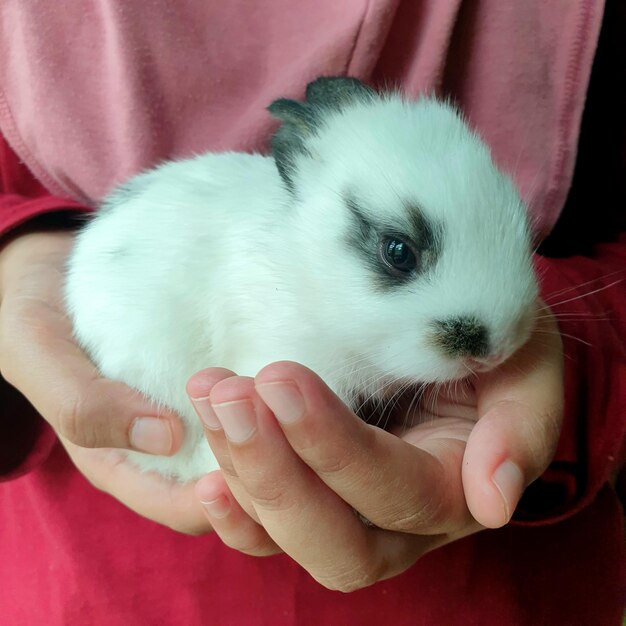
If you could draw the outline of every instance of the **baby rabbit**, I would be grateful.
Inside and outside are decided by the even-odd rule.
[[[238,153],[206,154],[187,160],[167,163],[131,179],[108,196],[94,219],[79,233],[68,266],[65,296],[77,339],[106,377],[120,380],[179,413],[185,422],[186,438],[179,452],[168,458],[129,452],[136,465],[186,482],[217,467],[185,390],[187,379],[198,370],[217,365],[251,377],[271,361],[294,360],[314,369],[343,400],[354,407],[359,397],[382,394],[397,381],[419,383],[454,380],[499,365],[527,340],[536,316],[537,283],[533,273],[526,209],[510,180],[494,166],[489,150],[451,105],[427,97],[411,103],[394,93],[378,93],[352,77],[320,78],[307,86],[305,102],[279,99],[268,110],[283,123],[272,139],[272,156]]]

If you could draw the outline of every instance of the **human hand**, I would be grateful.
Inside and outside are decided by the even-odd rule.
[[[479,375],[469,390],[451,384],[423,395],[420,404],[425,417],[416,425],[403,428],[409,404],[393,409],[398,427],[391,433],[367,424],[345,407],[314,373],[297,364],[285,362],[269,365],[253,379],[213,368],[194,375],[187,389],[205,425],[205,433],[222,469],[199,480],[196,491],[212,526],[226,544],[243,552],[260,556],[285,551],[324,586],[348,592],[403,572],[426,552],[486,527],[496,528],[508,522],[525,487],[547,468],[557,444],[563,412],[562,345],[554,317],[545,309],[529,342],[513,358],[494,371]],[[364,524],[355,511],[375,525]]]
[[[182,426],[176,415],[160,411],[137,392],[118,382],[103,378],[73,339],[71,323],[66,314],[63,302],[63,280],[66,260],[73,243],[73,233],[65,231],[28,233],[15,238],[0,251],[0,370],[4,378],[21,392],[61,436],[75,444],[88,448],[103,447],[128,448],[156,454],[172,454],[182,442]]]
[[[21,392],[50,424],[80,471],[97,487],[111,494],[144,516],[185,532],[197,533],[209,530],[210,526],[193,497],[193,484],[184,486],[156,475],[142,474],[130,463],[125,461],[124,448],[159,454],[171,454],[177,450],[183,438],[182,424],[177,416],[157,408],[134,390],[121,383],[103,378],[73,340],[71,324],[65,313],[62,285],[66,260],[73,244],[74,233],[66,231],[25,233],[9,242],[0,252],[0,369],[4,378]]]

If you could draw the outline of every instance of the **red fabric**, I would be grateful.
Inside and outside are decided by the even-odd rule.
[[[17,158],[5,140],[0,137],[0,234],[4,235],[35,216],[61,211],[76,212],[85,211],[89,209],[70,199],[52,196],[41,183],[36,180],[31,173]]]
[[[45,465],[1,489],[0,566],[0,623],[7,626],[200,626],[205,624],[231,626],[295,626],[348,625],[443,626],[458,625],[500,626],[619,625],[621,602],[619,586],[621,515],[613,493],[606,486],[582,512],[561,523],[535,528],[509,527],[498,531],[486,532],[431,553],[402,576],[348,595],[326,591],[284,555],[262,559],[244,556],[224,547],[214,535],[197,538],[179,535],[135,515],[108,496],[94,490],[76,470],[58,447]]]

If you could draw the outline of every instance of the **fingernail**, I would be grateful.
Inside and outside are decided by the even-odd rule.
[[[503,500],[505,519],[505,523],[509,521],[520,498],[524,487],[524,475],[518,466],[510,460],[506,460],[497,468],[493,475],[492,479]]]
[[[229,499],[225,496],[222,495],[213,500],[207,501],[202,501],[202,504],[210,516],[218,519],[226,517],[231,509],[231,505]]]
[[[221,429],[221,425],[212,407],[209,397],[203,398],[191,398],[192,403],[197,413],[207,428],[213,430],[217,430]]]
[[[283,423],[288,423],[295,422],[303,416],[305,411],[305,405],[301,393],[295,384],[287,381],[260,384],[255,388],[263,400],[272,411],[278,420]]]
[[[130,430],[129,437],[131,445],[134,449],[153,454],[166,455],[170,453],[172,446],[172,434],[169,421],[152,417],[139,417],[134,420]]]
[[[248,400],[240,400],[217,404],[213,404],[213,408],[229,440],[235,443],[242,443],[250,438],[256,430],[256,418],[253,404]]]

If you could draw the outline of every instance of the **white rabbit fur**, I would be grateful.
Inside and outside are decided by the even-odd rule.
[[[178,412],[185,422],[186,436],[182,449],[170,458],[129,452],[137,466],[183,480],[193,479],[217,467],[184,388],[194,372],[210,366],[226,367],[242,375],[255,375],[264,365],[277,360],[295,360],[313,369],[348,404],[365,394],[383,393],[386,384],[399,380],[421,382],[453,380],[468,375],[467,354],[449,354],[434,339],[433,321],[471,315],[489,329],[488,367],[511,355],[527,338],[534,321],[537,287],[533,272],[525,208],[510,180],[495,167],[488,149],[451,105],[427,97],[409,103],[397,94],[378,95],[354,80],[327,78],[316,82],[332,90],[313,89],[307,102],[279,101],[273,112],[285,122],[286,142],[274,144],[280,175],[274,157],[238,153],[206,154],[187,160],[168,163],[136,177],[114,192],[79,235],[68,265],[66,300],[77,338],[104,375],[124,382]],[[385,233],[414,238],[416,212],[432,226],[431,236],[415,246],[423,269],[400,279],[382,262],[374,239]]]

